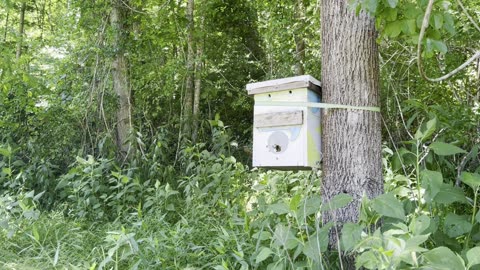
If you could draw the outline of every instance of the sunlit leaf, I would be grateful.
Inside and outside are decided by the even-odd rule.
[[[430,263],[428,267],[435,269],[466,269],[463,260],[454,253],[447,247],[438,247],[427,252],[423,255],[426,260]]]
[[[415,217],[412,221],[409,226],[409,228],[413,233],[415,235],[420,235],[430,227],[430,221],[431,223],[430,217],[429,217],[425,215],[420,215],[422,216]]]
[[[341,242],[342,250],[347,251],[352,249],[358,244],[361,239],[361,234],[363,230],[363,226],[359,224],[355,223],[345,223],[343,226],[341,236]]]
[[[341,193],[334,197],[328,202],[323,205],[322,206],[322,211],[327,211],[334,210],[347,206],[353,199],[350,195]]]
[[[439,40],[428,39],[431,43],[433,49],[443,54],[447,53],[448,49],[444,42],[443,42]]]
[[[396,37],[401,33],[402,27],[402,21],[392,21],[387,24],[384,30],[384,32],[387,36],[392,37]]]
[[[480,185],[480,174],[475,173],[463,172],[462,171],[461,177],[461,181],[469,186],[473,189],[477,189]]]
[[[449,236],[453,238],[460,236],[467,233],[471,231],[472,227],[471,223],[470,222],[467,217],[468,216],[460,216],[453,213],[448,213],[445,219],[444,227],[445,233]]]
[[[381,195],[374,199],[371,203],[372,208],[378,213],[383,216],[389,217],[396,218],[403,220],[405,219],[405,215],[402,203],[391,193],[387,193],[382,195]]]
[[[398,0],[387,0],[388,3],[391,8],[395,8],[397,6],[398,2]]]
[[[469,268],[474,265],[480,264],[480,247],[476,246],[478,247],[471,248],[471,249],[467,251],[466,255],[468,262],[468,264]]]
[[[433,15],[433,27],[436,29],[441,29],[443,25],[443,14],[439,13],[437,13]]]
[[[421,179],[421,185],[426,191],[426,199],[427,201],[431,201],[440,191],[443,184],[443,178],[441,173],[436,171],[424,170],[420,173]]]
[[[445,156],[449,155],[453,155],[461,153],[467,153],[466,151],[454,145],[442,142],[433,142],[433,143],[429,145],[429,148],[434,151],[435,154]]]
[[[255,262],[258,264],[262,262],[268,258],[273,252],[270,248],[266,247],[262,247],[259,253],[258,254],[255,258]]]
[[[423,141],[427,139],[433,134],[436,129],[437,122],[437,118],[435,117],[427,122],[427,123],[422,124],[415,134],[414,138],[417,140]]]
[[[462,189],[453,186],[449,184],[444,183],[441,187],[440,191],[437,194],[434,198],[434,200],[438,203],[444,204],[447,205],[456,202],[468,203],[468,202]]]

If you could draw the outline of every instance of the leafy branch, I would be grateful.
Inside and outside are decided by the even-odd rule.
[[[429,0],[429,2],[423,19],[422,26],[420,31],[418,43],[417,48],[417,61],[419,72],[424,79],[431,82],[439,82],[448,79],[462,70],[478,58],[480,58],[480,51],[477,51],[474,55],[461,65],[447,74],[437,78],[431,78],[427,76],[423,70],[422,60],[421,53],[422,41],[425,34],[425,31],[429,24],[429,21],[434,2],[434,0]],[[470,19],[471,17],[465,12]],[[460,6],[464,9],[463,5]],[[475,23],[474,26],[478,27]]]

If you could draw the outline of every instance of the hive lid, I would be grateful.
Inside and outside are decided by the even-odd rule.
[[[285,78],[266,81],[247,84],[246,88],[249,95],[259,94],[263,93],[280,91],[294,89],[303,88],[307,88],[314,91],[319,94],[321,94],[321,82],[309,75],[300,76]]]

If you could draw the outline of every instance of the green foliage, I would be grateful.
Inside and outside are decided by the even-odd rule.
[[[370,269],[477,269],[480,235],[478,133],[478,75],[474,68],[446,83],[433,85],[421,80],[415,65],[415,49],[427,1],[368,0],[350,1],[352,7],[375,15],[381,58],[382,117],[385,121],[383,158],[386,193],[376,198],[363,198],[358,223],[336,224],[322,222],[324,212],[346,206],[353,198],[342,193],[323,205],[320,192],[321,172],[284,172],[249,169],[252,102],[243,89],[248,82],[293,75],[297,60],[296,38],[305,41],[304,71],[317,77],[320,73],[319,57],[320,9],[316,1],[196,1],[195,41],[204,46],[203,54],[196,57],[205,66],[199,77],[202,83],[198,138],[196,143],[186,141],[180,131],[185,88],[187,43],[184,2],[179,1],[121,1],[128,6],[129,20],[124,23],[129,35],[124,48],[129,67],[133,126],[129,139],[135,149],[126,160],[117,159],[115,141],[117,97],[112,91],[113,31],[109,25],[111,1],[76,1],[38,0],[27,4],[22,55],[16,60],[20,1],[0,1],[0,237],[0,268],[14,269],[337,269],[341,267],[337,252],[346,252],[356,258],[355,267]],[[463,62],[467,50],[478,47],[479,33],[474,32],[455,4],[436,0],[421,51],[431,60],[424,67],[439,75]],[[340,250],[329,250],[329,232],[334,229],[341,231]],[[470,12],[479,9],[475,1],[464,1]]]
[[[104,159],[96,160],[90,155],[86,160],[78,157],[74,167],[66,174],[62,176],[56,188],[61,193],[61,197],[66,199],[70,204],[66,210],[69,215],[96,220],[100,220],[104,218],[113,219],[135,210],[140,201],[137,195],[141,191],[142,186],[137,179],[132,179],[128,174],[124,174],[116,168],[112,161]]]

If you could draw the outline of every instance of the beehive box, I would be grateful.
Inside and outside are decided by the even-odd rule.
[[[255,103],[254,110],[253,143],[253,166],[280,169],[310,169],[314,167],[318,167],[321,159],[321,116],[319,108],[311,108],[302,103],[311,102],[319,103],[321,99],[321,86],[319,81],[309,75],[300,76],[247,84],[248,95],[253,95]],[[296,103],[291,106],[287,103]]]

